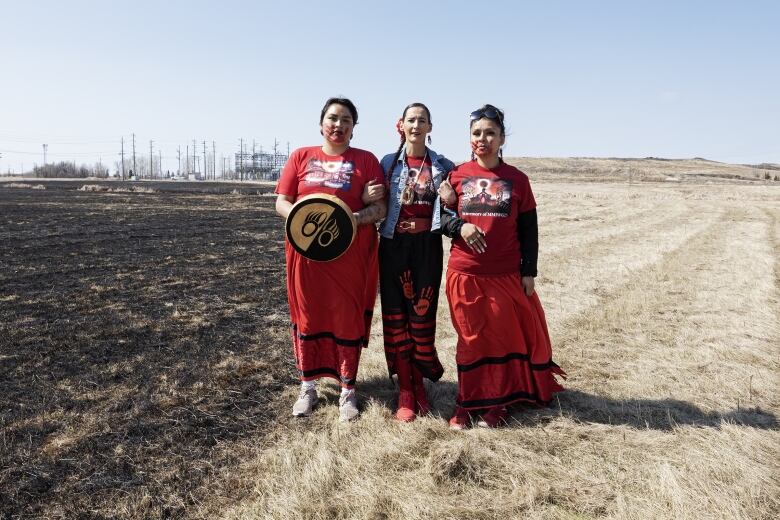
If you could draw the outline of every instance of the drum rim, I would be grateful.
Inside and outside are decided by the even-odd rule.
[[[307,259],[316,262],[325,263],[335,261],[346,253],[351,247],[357,233],[357,223],[354,215],[350,207],[338,196],[326,193],[311,193],[298,199],[294,202],[290,212],[285,220],[285,236],[287,240],[296,252]],[[319,260],[308,257],[299,248],[290,238],[290,230],[291,216],[295,213],[297,205],[309,199],[324,199],[334,203],[342,208],[349,217],[352,227],[351,239],[344,251],[334,258],[327,260]]]

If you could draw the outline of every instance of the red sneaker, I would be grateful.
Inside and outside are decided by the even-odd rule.
[[[451,429],[458,430],[462,430],[467,428],[469,424],[470,417],[468,411],[463,408],[456,406],[455,410],[453,415],[449,421],[449,425]]]
[[[415,394],[410,390],[399,390],[398,407],[395,416],[396,420],[404,422],[411,422],[415,420],[416,416],[414,409],[415,407]]]
[[[484,413],[481,418],[477,423],[478,427],[491,428],[495,428],[506,425],[508,414],[506,408],[502,406],[494,406]]]

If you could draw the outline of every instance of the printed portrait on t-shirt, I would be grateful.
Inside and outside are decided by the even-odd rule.
[[[410,204],[432,205],[436,198],[436,193],[434,189],[433,176],[429,165],[426,164],[418,168],[409,168],[408,173],[408,178],[406,184],[407,189],[411,190],[413,197]]]
[[[305,184],[309,186],[321,186],[338,189],[349,190],[351,185],[351,178],[354,172],[354,163],[347,161],[322,161],[318,159],[312,158],[309,162],[304,175]]]
[[[462,196],[460,200],[460,211],[462,215],[506,217],[510,216],[511,206],[512,182],[506,179],[492,179],[472,177],[462,180]]]

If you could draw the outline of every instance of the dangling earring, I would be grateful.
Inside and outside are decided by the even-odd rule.
[[[475,153],[472,151],[471,155],[471,159],[472,161],[476,159]]]
[[[427,138],[428,145],[431,145],[432,140],[430,135],[428,135]]]
[[[501,147],[499,148],[499,152],[498,154],[499,158],[503,158],[503,148]]]

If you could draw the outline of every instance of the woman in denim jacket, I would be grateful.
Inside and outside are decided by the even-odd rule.
[[[443,368],[438,358],[434,344],[437,306],[443,266],[442,239],[439,231],[441,216],[440,200],[437,191],[455,164],[426,146],[432,127],[430,112],[423,103],[413,103],[405,108],[396,126],[401,137],[401,144],[395,153],[386,155],[381,162],[389,187],[387,216],[380,228],[379,262],[380,266],[380,289],[386,360],[390,376],[397,373],[399,389],[396,419],[406,422],[414,420],[417,414],[426,415],[430,410],[422,378],[437,381],[443,375]]]

